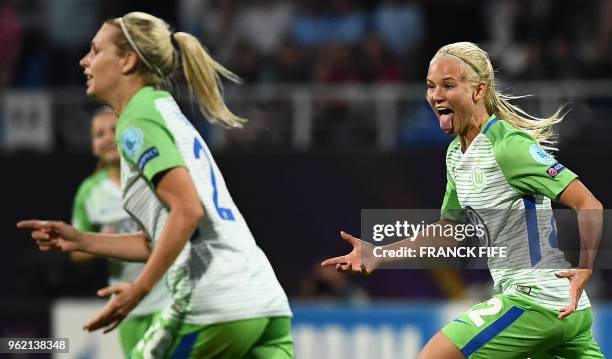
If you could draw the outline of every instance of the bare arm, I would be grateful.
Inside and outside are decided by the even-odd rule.
[[[107,257],[125,261],[143,262],[146,261],[151,253],[151,248],[148,240],[143,232],[139,232],[127,234],[113,234],[85,232],[81,234],[81,246],[80,250],[86,254]]]
[[[88,232],[81,232],[66,223],[59,221],[33,220],[25,220],[17,223],[17,228],[25,228],[33,230],[31,235],[36,241],[41,251],[59,250],[67,252],[72,252],[76,251],[88,253],[94,255],[108,257],[128,261],[146,261],[151,251],[146,236],[142,232],[127,234],[108,234]]]
[[[580,245],[581,249],[579,267],[581,268],[592,269],[602,233],[603,221],[603,206],[585,186],[577,179],[570,183],[562,193],[559,199],[560,203],[566,206],[574,209],[577,213],[580,235]]]
[[[93,260],[99,256],[81,251],[71,251],[70,254],[70,258],[73,263],[82,264]],[[97,233],[110,234],[114,233],[111,229],[106,229],[101,231],[96,231]],[[133,261],[145,261],[146,258],[141,260],[137,259],[133,259]],[[150,247],[148,252],[150,253]],[[148,254],[145,256],[148,257]]]
[[[197,228],[199,222],[205,215],[195,186],[186,168],[178,167],[170,170],[163,174],[157,186],[157,192],[162,199],[170,208],[169,214],[160,237],[153,250],[141,274],[134,282],[135,286],[142,288],[147,292],[157,283],[173,263]]]
[[[577,213],[580,236],[580,249],[579,269],[564,271],[555,274],[560,278],[567,278],[570,283],[570,301],[569,305],[561,309],[558,317],[561,319],[569,315],[575,311],[582,292],[591,276],[596,254],[602,234],[603,222],[603,206],[583,184],[575,178],[566,188],[562,193],[559,199],[560,203],[566,206],[574,209]]]
[[[96,256],[91,254],[79,251],[72,251],[74,252],[70,252],[70,258],[73,263],[85,263],[90,261],[97,257]]]

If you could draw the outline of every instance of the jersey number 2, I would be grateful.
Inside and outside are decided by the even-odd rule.
[[[219,202],[217,184],[213,166],[211,161],[203,145],[196,136],[194,139],[194,144],[193,149],[195,158],[200,160],[202,152],[208,163],[210,168],[211,178],[211,182],[213,189],[213,202],[216,210],[218,214],[222,219],[232,221],[236,220],[230,208],[219,207]]]
[[[502,303],[500,299],[494,297],[487,301],[488,307],[474,310],[469,312],[468,316],[477,327],[481,327],[485,322],[481,316],[486,315],[493,315],[499,313],[502,309]]]

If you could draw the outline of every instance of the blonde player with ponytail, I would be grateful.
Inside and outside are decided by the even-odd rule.
[[[293,358],[293,347],[288,300],[266,256],[256,243],[244,219],[230,196],[222,176],[205,142],[183,114],[170,94],[163,89],[170,76],[181,67],[203,114],[210,120],[227,127],[242,127],[245,120],[232,113],[223,102],[220,76],[238,82],[236,76],[213,59],[194,36],[182,32],[172,33],[163,20],[145,13],[134,12],[105,22],[93,39],[90,52],[80,61],[87,78],[87,94],[109,105],[119,117],[116,134],[121,156],[121,183],[124,209],[136,220],[142,232],[126,235],[110,235],[81,232],[62,222],[30,220],[18,223],[19,227],[33,229],[32,235],[41,250],[78,251],[130,261],[146,261],[143,271],[133,282],[110,286],[99,291],[100,296],[114,295],[99,315],[83,328],[91,331],[103,328],[107,331],[114,329],[147,294],[156,283],[165,278],[173,303],[158,315],[131,354],[130,358]]]
[[[506,248],[506,257],[489,258],[488,263],[496,292],[493,298],[479,304],[447,325],[428,342],[416,358],[421,359],[500,358],[604,358],[591,333],[592,314],[588,297],[583,291],[592,273],[593,263],[602,231],[602,205],[581,182],[574,173],[561,164],[544,149],[554,149],[551,126],[562,120],[562,109],[548,118],[536,118],[510,103],[513,98],[497,91],[492,66],[487,53],[473,43],[461,42],[441,47],[431,60],[426,80],[427,86],[426,98],[439,121],[440,130],[455,137],[448,148],[446,158],[447,184],[439,223],[447,225],[462,222],[467,215],[480,221],[478,225],[486,225],[485,246]],[[578,268],[573,268],[556,248],[556,230],[551,210],[551,199],[577,211],[580,232],[581,252]],[[374,271],[385,260],[372,257],[372,245],[343,232],[341,237],[355,247],[348,255],[327,259],[322,265],[335,265],[338,270],[359,273]],[[392,243],[389,249],[405,247],[458,245],[453,238],[419,238]]]

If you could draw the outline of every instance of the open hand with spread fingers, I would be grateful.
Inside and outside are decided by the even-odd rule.
[[[558,278],[565,278],[569,279],[570,303],[559,311],[558,319],[563,319],[577,310],[578,303],[586,285],[592,275],[592,269],[572,269],[555,273]]]
[[[328,259],[321,263],[322,266],[330,266],[335,265],[337,270],[341,272],[346,272],[362,274],[368,274],[375,270],[379,265],[379,260],[373,254],[374,246],[341,230],[341,238],[349,243],[353,246],[353,250],[349,254]]]

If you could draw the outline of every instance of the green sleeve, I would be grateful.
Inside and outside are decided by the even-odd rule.
[[[460,205],[458,198],[454,180],[447,171],[447,182],[446,189],[441,210],[441,216],[446,219],[457,222],[463,222],[463,210]]]
[[[555,160],[554,157],[541,148],[537,141],[532,138],[527,134],[520,132],[514,132],[495,145],[495,155],[498,163],[508,183],[520,193],[524,195],[541,194],[553,200],[557,200],[562,191],[578,176]]]
[[[86,181],[81,184],[78,190],[73,203],[72,216],[72,225],[77,229],[81,231],[96,232],[100,229],[96,225],[92,223],[87,213],[86,206],[86,201],[89,194],[93,185],[90,181]]]
[[[137,167],[150,182],[158,174],[175,167],[185,166],[185,163],[176,146],[174,138],[167,128],[160,123],[156,121],[144,119],[131,119],[128,126],[122,129],[118,136],[122,156],[130,163]]]

